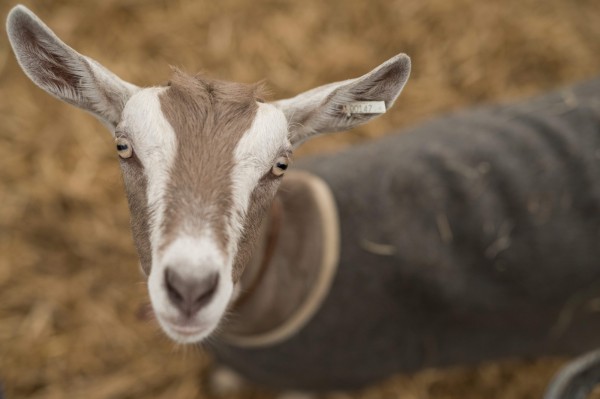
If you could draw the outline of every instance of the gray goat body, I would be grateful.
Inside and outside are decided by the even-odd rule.
[[[524,102],[505,106],[489,106],[440,118],[421,126],[335,154],[302,160],[299,167],[321,177],[330,187],[337,203],[341,234],[341,253],[335,281],[323,305],[304,328],[282,344],[259,348],[240,348],[217,341],[210,346],[220,360],[254,382],[287,389],[322,390],[358,388],[396,372],[433,367],[469,364],[515,356],[573,355],[600,345],[600,312],[590,311],[589,300],[600,296],[600,78]],[[372,250],[373,244],[390,249],[384,253]]]

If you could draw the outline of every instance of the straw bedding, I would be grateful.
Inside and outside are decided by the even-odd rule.
[[[193,73],[201,69],[218,78],[247,82],[266,78],[275,99],[328,82],[357,76],[399,52],[407,52],[413,59],[413,74],[399,102],[385,117],[358,129],[313,140],[300,150],[298,155],[335,150],[383,135],[392,129],[413,124],[437,114],[477,103],[503,101],[530,95],[597,74],[600,69],[600,29],[597,0],[521,0],[487,1],[470,0],[280,1],[106,0],[95,2],[68,0],[29,0],[28,4],[71,46],[99,60],[122,77],[142,86],[167,81],[170,63]],[[52,399],[75,398],[206,398],[206,371],[211,359],[201,348],[179,347],[169,341],[139,308],[147,299],[128,228],[128,213],[111,138],[91,116],[60,103],[33,86],[18,68],[5,38],[0,40],[0,376],[8,398]],[[532,398],[540,396],[546,383],[564,359],[520,359],[468,368],[428,370],[412,375],[400,375],[366,391],[350,394],[332,394],[330,398]],[[274,395],[266,390],[251,389],[236,397],[266,398]],[[4,17],[14,2],[5,0],[0,3],[0,14]]]

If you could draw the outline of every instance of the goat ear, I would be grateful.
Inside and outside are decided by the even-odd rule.
[[[11,10],[7,19],[7,30],[9,39],[19,64],[28,77],[38,86],[50,94],[62,100],[92,113],[113,129],[118,123],[125,104],[131,95],[137,90],[136,86],[123,81],[95,61],[80,54],[65,44],[34,14],[24,6],[18,5]]]
[[[287,117],[290,128],[290,140],[293,145],[298,145],[306,139],[317,134],[346,130],[371,120],[391,107],[402,90],[409,76],[411,67],[410,58],[405,54],[399,54],[379,66],[370,72],[358,78],[321,86],[303,93],[293,98],[277,101],[273,104],[281,109]]]

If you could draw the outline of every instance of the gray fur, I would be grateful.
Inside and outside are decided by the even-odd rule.
[[[486,107],[438,119],[424,125],[332,156],[316,157],[299,162],[299,167],[322,177],[330,186],[338,204],[342,247],[338,272],[329,296],[310,323],[288,341],[271,347],[244,349],[217,343],[211,346],[219,359],[254,382],[284,389],[323,390],[359,388],[396,372],[434,367],[469,364],[515,356],[566,355],[577,354],[600,345],[600,313],[591,312],[585,304],[600,295],[600,78],[516,105]]]

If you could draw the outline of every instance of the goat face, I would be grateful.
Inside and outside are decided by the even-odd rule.
[[[252,251],[253,237],[276,191],[291,154],[286,117],[273,105],[256,102],[253,86],[212,81],[176,72],[169,86],[141,90],[131,96],[125,106],[115,132],[132,219],[133,232],[144,272],[148,275],[149,291],[154,311],[161,325],[170,337],[181,342],[199,341],[214,330],[230,302],[234,288]]]

